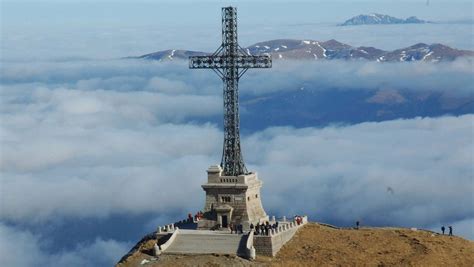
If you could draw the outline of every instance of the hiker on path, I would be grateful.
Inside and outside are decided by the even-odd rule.
[[[453,235],[453,231],[452,226],[447,227],[449,228],[449,235],[452,236]]]
[[[441,228],[443,236],[445,233],[445,227],[443,226]]]

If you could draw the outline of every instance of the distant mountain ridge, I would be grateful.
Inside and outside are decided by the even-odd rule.
[[[418,61],[433,62],[452,61],[459,57],[474,56],[474,51],[466,50],[459,50],[440,44],[428,44],[420,43],[404,48],[391,51],[387,51],[372,47],[356,47],[333,40],[325,41],[286,39],[279,39],[256,43],[246,48],[246,51],[254,55],[271,55],[274,60],[283,60],[287,59],[296,60],[332,60],[336,59],[347,60],[365,60],[381,62],[405,62]],[[174,50],[165,50],[139,56],[138,58],[163,61],[176,60],[187,60],[189,56],[204,55],[211,54],[207,52],[172,49]]]
[[[338,25],[341,26],[362,25],[385,24],[416,24],[431,23],[431,22],[419,19],[414,16],[409,17],[406,19],[402,19],[383,14],[371,13],[372,14],[364,15],[362,14],[351,18],[347,20],[343,23]]]

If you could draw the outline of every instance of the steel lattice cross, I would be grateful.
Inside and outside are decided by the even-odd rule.
[[[189,58],[189,68],[194,69],[211,69],[215,71],[224,82],[223,98],[224,100],[224,138],[223,153],[221,163],[224,171],[224,175],[235,176],[248,173],[243,160],[240,143],[240,137],[239,98],[238,83],[241,76],[250,68],[271,68],[272,62],[270,55],[254,56],[239,46],[237,39],[237,11],[235,7],[224,7],[222,10],[222,44],[211,56],[193,56]]]

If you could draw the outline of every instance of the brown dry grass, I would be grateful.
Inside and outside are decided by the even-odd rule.
[[[474,266],[474,242],[456,236],[439,235],[426,231],[395,228],[363,228],[359,230],[345,229],[334,229],[317,224],[308,224],[303,230],[298,232],[293,239],[286,244],[272,262],[272,266],[470,266]]]
[[[176,255],[163,255],[156,261],[140,266],[140,262],[144,259],[154,259],[144,252],[153,244],[148,242],[137,252],[130,256],[120,267],[145,266],[470,266],[474,266],[474,242],[455,236],[439,235],[426,231],[397,228],[363,228],[359,230],[345,229],[335,229],[315,223],[310,223],[297,232],[294,238],[286,244],[274,258],[266,257],[257,257],[256,261],[251,262],[234,256],[218,255],[196,255],[192,256]]]

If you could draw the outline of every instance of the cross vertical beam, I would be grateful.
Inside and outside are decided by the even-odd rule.
[[[224,110],[224,138],[223,153],[221,163],[223,169],[224,175],[235,176],[248,173],[243,160],[240,143],[239,93],[238,84],[240,77],[250,68],[270,68],[272,64],[270,55],[256,56],[251,55],[238,45],[237,32],[237,11],[235,7],[224,7],[222,10],[222,43],[215,53],[209,56],[198,56],[190,57],[189,68],[194,69],[211,69],[215,71],[224,82],[223,94]]]

